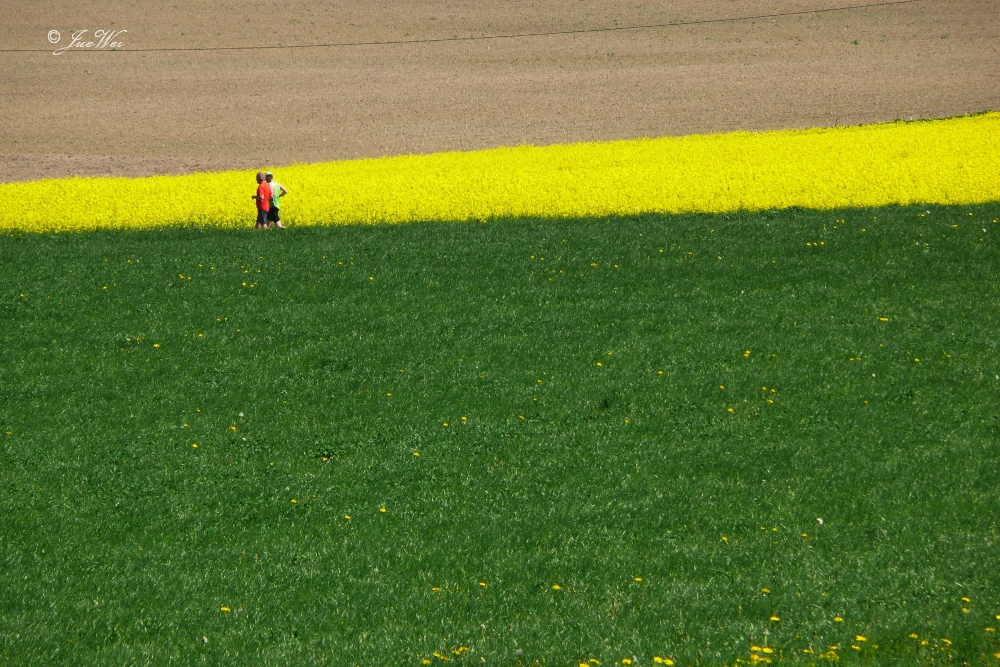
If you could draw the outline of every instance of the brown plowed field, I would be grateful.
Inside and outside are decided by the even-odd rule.
[[[298,0],[254,4],[232,0],[176,0],[172,2],[0,0],[0,49],[46,49],[41,52],[0,52],[0,182],[72,175],[145,175],[519,144],[542,144],[750,129],[821,126],[956,115],[1000,108],[1000,11],[995,0],[929,0],[885,7],[648,29],[467,41],[276,50],[111,52],[70,52],[53,57],[46,33],[59,29],[65,46],[73,29],[125,28],[124,49],[305,44],[446,38],[709,20],[863,4],[858,0],[568,0],[491,2],[464,0]]]

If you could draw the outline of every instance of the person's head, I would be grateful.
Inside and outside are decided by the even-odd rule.
[[[264,181],[265,177],[264,173],[262,172],[257,172],[256,176],[256,180],[258,183],[262,183]]]
[[[266,172],[265,175],[265,180],[269,183],[273,180],[273,176],[272,172]]]

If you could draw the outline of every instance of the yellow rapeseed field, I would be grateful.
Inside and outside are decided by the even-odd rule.
[[[578,217],[651,212],[718,212],[799,207],[822,209],[920,203],[969,204],[1000,200],[1000,112],[945,120],[839,128],[708,135],[533,147],[529,146],[289,166],[276,170],[276,179],[291,191],[281,207],[284,220],[293,225],[323,225],[477,220],[519,216]],[[227,172],[141,178],[72,178],[0,185],[0,197],[14,214],[0,218],[0,229],[47,232],[105,229],[139,229],[189,225],[236,228],[253,226],[254,171]]]

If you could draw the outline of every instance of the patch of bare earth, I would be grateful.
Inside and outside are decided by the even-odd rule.
[[[487,147],[843,124],[951,116],[1000,108],[1000,15],[993,0],[927,0],[893,6],[656,28],[514,38],[273,50],[129,51],[139,49],[400,41],[712,20],[863,4],[864,0],[659,0],[629,3],[592,0],[487,3],[458,0],[340,1],[298,0],[269,4],[216,0],[178,0],[170,4],[100,1],[0,0],[0,48],[45,49],[28,53],[0,52],[0,182],[77,175],[146,175]],[[47,32],[59,29],[64,45],[73,29],[126,29],[123,51],[50,53]]]

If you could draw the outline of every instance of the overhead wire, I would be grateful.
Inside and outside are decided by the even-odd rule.
[[[129,53],[230,51],[281,50],[378,46],[388,46],[528,38],[656,29],[782,18],[796,16],[888,7],[919,3],[925,0],[893,0],[886,2],[877,2],[864,4],[753,15],[649,24],[641,24],[533,32],[511,33],[460,37],[418,38],[414,39],[318,43],[310,44],[221,46],[203,47],[169,47],[98,49],[86,48],[71,52],[102,53]],[[0,53],[22,53],[51,52],[50,49],[16,49],[0,49]]]

